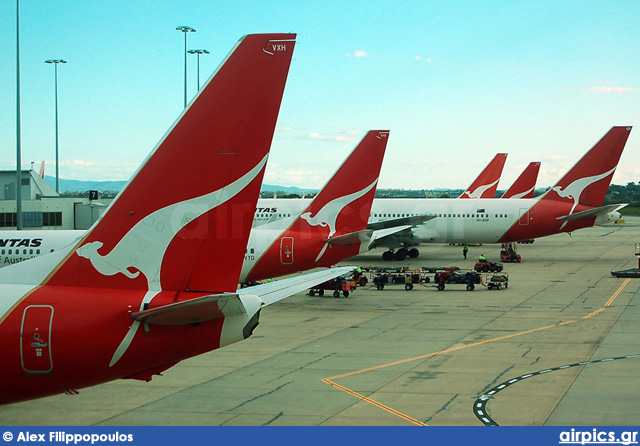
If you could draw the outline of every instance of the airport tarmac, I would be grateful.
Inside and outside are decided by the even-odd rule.
[[[530,245],[519,245],[522,263],[505,265],[510,280],[508,289],[466,291],[462,285],[451,285],[441,292],[429,284],[405,292],[403,285],[391,285],[380,291],[373,287],[358,288],[349,298],[322,297],[299,294],[262,310],[260,323],[252,338],[180,363],[149,383],[123,379],[83,390],[77,395],[61,395],[0,407],[0,425],[358,425],[362,426],[457,425],[483,425],[473,409],[483,411],[479,416],[501,425],[640,425],[640,279],[612,278],[610,271],[638,266],[633,244],[640,241],[640,219],[627,219],[627,224],[594,228],[543,238]],[[400,262],[381,262],[381,249],[352,259],[344,264],[405,266],[412,267],[448,265],[470,268],[481,253],[491,260],[499,258],[499,245],[471,246],[468,260],[463,260],[461,246],[422,245],[420,257]]]

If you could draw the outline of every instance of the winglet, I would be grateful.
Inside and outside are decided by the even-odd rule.
[[[505,162],[507,157],[507,153],[498,153],[494,158],[480,174],[470,186],[467,190],[462,193],[459,198],[494,198]]]

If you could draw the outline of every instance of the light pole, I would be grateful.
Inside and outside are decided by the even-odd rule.
[[[17,92],[16,96],[17,100],[16,107],[16,135],[17,157],[16,180],[16,226],[17,230],[22,230],[22,208],[21,179],[21,143],[20,102],[20,47],[19,30],[20,20],[19,15],[20,7],[19,0],[17,0],[17,70]]]
[[[189,50],[188,53],[191,54],[197,54],[197,78],[198,92],[200,88],[200,84],[199,71],[200,71],[199,58],[201,54],[210,54],[209,50],[203,49],[199,49],[197,50]]]
[[[180,26],[175,29],[183,32],[185,37],[185,49],[184,58],[185,62],[184,79],[184,106],[186,109],[187,103],[187,32],[196,32],[196,30],[190,27],[186,26]]]
[[[56,192],[59,193],[59,155],[58,121],[58,88],[57,71],[57,67],[59,63],[68,63],[64,60],[60,59],[51,59],[45,61],[45,63],[54,64],[55,68],[55,143],[56,171]]]

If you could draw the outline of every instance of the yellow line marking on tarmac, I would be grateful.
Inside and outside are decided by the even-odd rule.
[[[628,283],[630,280],[630,278],[627,278],[619,288],[614,294],[607,302],[604,307],[608,307],[613,301],[621,292]]]
[[[322,379],[322,381],[361,399],[362,400],[372,404],[380,408],[420,426],[428,426],[427,424],[423,423],[418,420],[389,407],[374,400],[358,393],[338,384],[333,382],[328,379]]]
[[[583,319],[587,319],[595,315],[596,315],[605,310],[605,308],[601,308],[583,317]]]
[[[388,367],[447,353],[453,352],[467,348],[507,339],[526,334],[542,331],[551,328],[572,324],[579,320],[570,320],[546,326],[520,332],[495,338],[484,340],[439,351],[389,363],[322,379],[323,382],[352,395],[364,401],[389,412],[415,424],[423,426],[429,426],[424,423],[374,400],[336,383],[333,380],[355,375]],[[613,301],[622,291],[628,283],[630,279],[628,277],[607,302],[604,307],[608,307]],[[581,318],[585,320],[602,312],[607,308],[601,308]]]

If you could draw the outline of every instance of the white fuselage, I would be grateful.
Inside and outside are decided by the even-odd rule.
[[[21,231],[0,231],[0,267],[18,263],[48,253],[53,252],[73,242],[83,235],[87,231],[67,230],[25,230]]]

